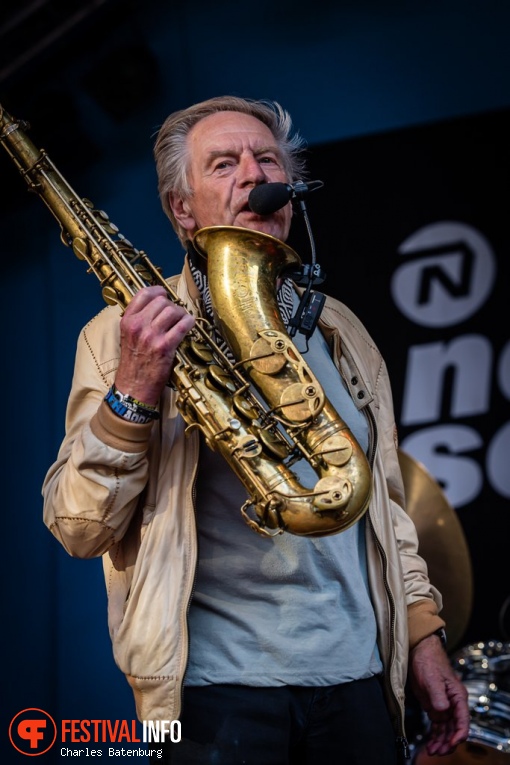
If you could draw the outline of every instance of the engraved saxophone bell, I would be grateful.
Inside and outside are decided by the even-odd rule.
[[[299,535],[319,536],[340,532],[354,524],[366,512],[371,494],[371,472],[365,455],[350,430],[326,397],[319,382],[289,337],[277,307],[276,290],[278,278],[287,267],[301,263],[293,249],[270,235],[239,227],[219,226],[202,229],[195,235],[194,244],[207,258],[208,279],[215,322],[220,332],[230,346],[237,361],[236,365],[265,402],[266,410],[248,425],[259,444],[261,453],[268,452],[267,441],[283,428],[286,435],[287,457],[271,468],[271,474],[266,476],[263,460],[251,471],[254,475],[251,499],[244,508],[245,519],[252,525],[286,530]],[[305,458],[315,470],[318,480],[313,488],[302,487],[290,467],[294,459]],[[258,519],[252,522],[246,513],[251,504]]]

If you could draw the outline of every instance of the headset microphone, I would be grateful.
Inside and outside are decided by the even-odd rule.
[[[310,240],[312,260],[311,265],[305,264],[297,271],[289,274],[296,283],[305,287],[298,308],[289,321],[288,331],[291,338],[298,331],[306,337],[307,341],[313,333],[315,329],[325,302],[325,296],[311,288],[324,281],[325,275],[320,265],[316,263],[315,246],[304,199],[310,193],[323,187],[324,183],[320,181],[298,181],[292,184],[288,184],[280,182],[261,184],[253,188],[248,197],[248,204],[252,212],[262,216],[270,215],[283,207],[290,201],[295,202],[295,207],[302,214]]]
[[[312,181],[308,182],[298,181],[292,184],[287,184],[282,182],[270,183],[264,183],[254,187],[250,193],[248,199],[248,205],[252,211],[259,215],[268,215],[273,213],[285,206],[290,201],[297,201],[301,200],[310,193],[320,188],[324,185],[322,181]]]

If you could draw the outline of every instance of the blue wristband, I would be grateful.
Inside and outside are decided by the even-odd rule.
[[[155,407],[143,405],[131,397],[121,393],[113,385],[107,393],[104,400],[116,415],[130,422],[141,424],[146,424],[160,418],[159,413]]]

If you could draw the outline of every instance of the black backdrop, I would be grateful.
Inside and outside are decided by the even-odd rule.
[[[309,152],[310,178],[324,180],[325,188],[310,195],[307,203],[317,247],[317,258],[328,274],[323,290],[348,304],[364,322],[383,353],[392,378],[396,416],[402,449],[424,464],[440,484],[458,516],[467,542],[473,569],[474,599],[471,618],[463,640],[509,639],[506,603],[510,595],[508,559],[508,519],[510,491],[510,350],[508,312],[509,254],[508,200],[510,111],[504,111],[313,147]],[[305,258],[309,251],[303,224],[295,220],[290,242]]]

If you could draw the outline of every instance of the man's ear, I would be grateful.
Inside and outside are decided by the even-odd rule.
[[[196,230],[196,222],[192,212],[189,200],[185,199],[173,192],[169,192],[169,205],[177,221],[184,230],[188,231],[192,231]]]

